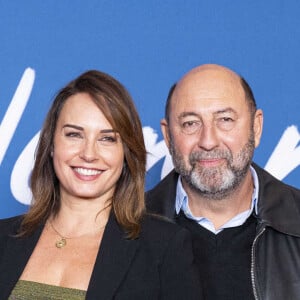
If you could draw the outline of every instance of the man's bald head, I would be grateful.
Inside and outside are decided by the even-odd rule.
[[[238,91],[245,99],[248,103],[251,114],[253,117],[257,108],[255,99],[252,91],[245,79],[230,69],[220,65],[212,64],[204,64],[206,65],[201,65],[194,68],[187,73],[176,83],[172,86],[169,92],[165,108],[165,118],[168,122],[169,118],[172,97],[173,98],[179,98],[184,95],[184,96],[188,97],[189,91],[196,90],[199,96],[209,98],[216,97],[216,91],[225,93],[226,91],[230,93],[230,90]]]

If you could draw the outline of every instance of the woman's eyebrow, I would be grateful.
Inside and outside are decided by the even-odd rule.
[[[80,126],[71,124],[66,124],[62,127],[65,128],[71,128],[82,131],[84,130],[84,128]],[[99,133],[109,133],[116,132],[116,130],[112,129],[103,129],[99,131],[101,132]]]
[[[62,127],[64,128],[69,127],[69,128],[73,128],[77,130],[83,130],[83,127],[76,125],[70,124],[66,124]]]

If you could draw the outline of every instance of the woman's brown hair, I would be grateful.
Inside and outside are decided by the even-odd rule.
[[[103,113],[114,129],[120,135],[124,149],[124,163],[122,172],[116,186],[112,201],[112,209],[119,224],[123,227],[127,234],[128,238],[136,238],[140,231],[140,222],[145,209],[144,198],[145,164],[146,166],[146,152],[141,123],[137,112],[131,97],[123,85],[115,79],[109,75],[96,70],[92,70],[84,73],[72,81],[57,94],[49,111],[40,134],[40,138],[36,151],[35,163],[32,172],[30,184],[33,197],[32,204],[22,223],[21,235],[26,235],[32,233],[40,224],[45,222],[51,216],[55,216],[58,212],[60,208],[60,197],[59,182],[54,171],[51,153],[53,149],[53,142],[57,121],[61,111],[65,103],[70,96],[80,93],[86,93],[90,95],[94,102]]]

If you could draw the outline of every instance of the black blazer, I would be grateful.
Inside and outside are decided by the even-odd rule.
[[[142,226],[142,231],[139,238],[134,240],[126,239],[123,231],[117,223],[115,217],[111,214],[103,236],[102,241],[88,287],[86,299],[97,300],[119,299],[126,300],[143,299],[148,300],[162,299],[175,300],[202,299],[202,292],[193,261],[192,247],[189,233],[176,225],[152,216],[145,217]],[[12,236],[19,228],[21,216],[0,220],[0,300],[7,299],[23,271],[33,251],[42,231],[43,225],[32,235],[26,238],[17,238]]]

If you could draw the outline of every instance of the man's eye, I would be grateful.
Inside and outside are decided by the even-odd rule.
[[[228,131],[232,129],[235,125],[235,120],[233,118],[229,117],[223,117],[219,119],[218,118],[217,126],[222,130]]]
[[[186,128],[198,126],[198,122],[194,121],[187,121],[183,123],[182,126],[184,128]]]
[[[201,125],[199,121],[186,121],[184,122],[183,122],[181,126],[182,126],[182,131],[186,134],[192,134],[196,132],[197,132]]]
[[[221,121],[226,122],[233,122],[234,120],[232,118],[228,117],[224,117],[220,119]]]

